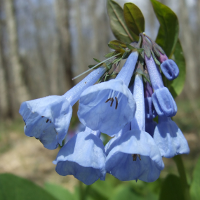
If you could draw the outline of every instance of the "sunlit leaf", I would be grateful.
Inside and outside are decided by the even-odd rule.
[[[0,174],[0,199],[3,200],[58,200],[45,190],[39,186],[28,180],[11,174]]]
[[[190,191],[191,199],[194,200],[199,200],[200,196],[200,158],[199,158],[197,163],[193,172],[193,179],[191,184]]]
[[[175,48],[178,38],[179,30],[179,26],[178,19],[176,15],[170,8],[156,0],[151,0],[151,2],[153,6],[154,11],[160,24],[160,26],[158,34],[156,39],[156,43],[162,47],[165,52],[167,56],[169,56],[174,53],[173,52]]]
[[[164,181],[162,185],[160,195],[159,200],[182,200],[184,199],[183,192],[181,185],[181,182],[180,178],[174,175],[171,174],[167,176]]]
[[[113,33],[118,40],[123,42],[126,43],[131,43],[133,41],[133,37],[131,35],[125,22],[124,16],[123,14],[123,10],[119,4],[111,0],[108,0],[107,3],[107,9],[110,20],[110,25]]]
[[[140,33],[144,32],[145,26],[145,22],[144,17],[141,11],[135,4],[131,3],[125,3],[124,6],[124,17],[127,25],[130,30],[137,36],[137,40]]]
[[[174,98],[179,95],[182,91],[184,86],[186,75],[186,65],[184,56],[180,41],[178,39],[177,45],[176,45],[174,53],[173,58],[179,68],[179,75],[175,80],[171,81],[169,85],[169,89]]]

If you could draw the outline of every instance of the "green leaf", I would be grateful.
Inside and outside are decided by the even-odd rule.
[[[101,61],[95,58],[92,59],[95,60],[97,62],[101,62]]]
[[[135,194],[133,189],[129,186],[124,184],[122,185],[121,185],[116,188],[114,193],[111,199],[111,200],[115,200],[130,199],[139,200],[143,200],[143,197],[141,196],[139,196]]]
[[[144,193],[140,191],[137,191],[138,186],[133,187],[129,184],[123,184],[119,185],[119,186],[115,188],[114,193],[111,199],[109,200],[119,200],[126,199],[124,200],[128,199],[133,200],[131,199],[136,200],[155,200],[157,199],[156,195],[152,194],[154,193],[148,193],[150,192],[146,191]]]
[[[144,17],[141,11],[135,4],[131,3],[125,3],[124,6],[124,15],[125,21],[129,29],[137,36],[137,40],[140,33],[144,32],[145,28],[145,22]]]
[[[175,48],[178,38],[179,30],[179,26],[178,19],[176,15],[170,8],[165,5],[161,3],[156,0],[151,0],[151,2],[153,6],[154,11],[160,24],[160,26],[158,34],[156,39],[156,43],[162,47],[168,57],[172,54]]]
[[[184,198],[182,189],[181,184],[180,178],[174,175],[171,174],[167,176],[164,181],[162,185],[161,191],[160,193],[159,200],[183,200]]]
[[[111,52],[107,54],[103,57],[105,57],[108,58],[114,55],[115,55],[116,52]]]
[[[46,190],[47,191],[58,200],[64,200],[68,199],[71,200],[75,200],[75,199],[72,193],[67,190],[64,188],[58,185],[57,185],[50,183],[45,183],[44,187]]]
[[[92,199],[97,200],[108,200],[107,196],[106,198],[105,195],[101,193],[97,190],[91,187],[89,187],[87,191],[87,196],[92,197]]]
[[[174,60],[179,68],[179,76],[177,78],[170,82],[169,89],[174,98],[179,95],[182,91],[183,90],[186,77],[186,64],[183,52],[179,39],[176,45],[173,57],[174,57]]]
[[[193,179],[191,184],[190,191],[191,199],[194,200],[199,200],[200,196],[200,158],[199,158],[197,163],[193,172]]]
[[[113,40],[108,43],[116,46],[119,46],[120,48],[120,46],[124,48],[126,48],[126,44],[120,41],[116,40]]]
[[[0,199],[5,200],[50,200],[58,200],[45,190],[32,182],[26,179],[10,174],[0,174]]]
[[[107,9],[110,20],[110,24],[112,31],[114,35],[117,39],[118,40],[125,43],[131,43],[133,41],[133,37],[131,35],[125,22],[124,16],[123,14],[123,10],[118,3],[117,3],[112,0],[108,0],[107,3]]]

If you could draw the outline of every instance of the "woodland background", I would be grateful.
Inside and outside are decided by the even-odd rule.
[[[95,64],[94,58],[101,60],[110,50],[107,45],[109,41],[115,39],[110,29],[106,6],[106,0],[0,0],[0,161],[0,173],[9,172],[28,178],[41,185],[48,181],[64,185],[71,190],[77,183],[75,179],[70,176],[66,177],[61,177],[54,171],[55,167],[52,163],[56,156],[58,150],[51,151],[47,150],[36,139],[26,137],[23,132],[23,121],[18,113],[20,105],[23,101],[43,97],[49,95],[62,95],[85,76],[83,76],[72,82],[72,78],[88,69],[88,65]],[[200,137],[200,65],[200,39],[199,35],[200,31],[200,0],[159,0],[163,3],[171,8],[178,16],[180,27],[180,38],[185,56],[187,66],[186,83],[182,94],[176,99],[178,107],[178,112],[174,119],[185,135],[189,143],[191,151],[190,155],[184,157],[185,165],[188,173],[190,176],[200,153],[199,141]],[[153,12],[151,4],[149,0],[116,0],[122,7],[125,2],[131,2],[136,4],[143,12],[145,19],[146,34],[155,39],[159,28],[159,24]],[[169,160],[164,159],[166,168],[161,173],[161,177],[165,177],[170,172],[177,173],[174,163]],[[70,129],[69,133],[74,130]]]
[[[88,69],[88,65],[93,64],[93,57],[100,59],[109,51],[107,44],[110,40],[114,39],[109,26],[109,20],[106,11],[106,0],[27,0],[0,0],[0,117],[4,119],[17,117],[20,104],[24,101],[54,94],[60,95],[64,93],[75,84],[78,80],[72,81],[73,77]],[[200,86],[199,82],[200,70],[199,66],[200,60],[200,39],[199,35],[200,29],[200,1],[196,0],[180,0],[176,1],[170,0],[160,0],[165,4],[171,8],[178,16],[180,24],[180,39],[183,47],[187,65],[187,78],[185,88],[182,94],[182,98],[187,98],[192,102],[194,98],[199,97]],[[146,23],[146,34],[155,39],[159,25],[148,0],[132,0],[142,11],[145,17]],[[122,6],[125,1],[117,0]]]

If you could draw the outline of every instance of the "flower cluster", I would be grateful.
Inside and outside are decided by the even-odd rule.
[[[164,52],[157,44],[153,42],[144,34],[140,34],[140,41],[136,44],[132,44],[133,48],[121,70],[113,80],[112,76],[108,79],[102,79],[106,73],[109,76],[113,68],[108,68],[103,65],[94,70],[80,82],[70,90],[61,96],[50,96],[34,100],[23,102],[19,111],[23,118],[25,123],[24,131],[27,136],[34,137],[40,140],[46,149],[54,149],[61,145],[66,137],[72,114],[72,106],[79,100],[78,116],[80,121],[85,127],[82,131],[75,135],[64,144],[53,162],[56,166],[56,172],[63,176],[72,175],[84,183],[90,185],[99,179],[104,180],[107,172],[119,179],[123,181],[139,179],[148,182],[154,181],[159,177],[161,170],[165,167],[161,157],[171,158],[176,155],[189,153],[189,148],[187,142],[178,126],[170,119],[177,113],[177,107],[175,102],[167,87],[164,86],[162,78],[161,71],[167,79],[172,80],[178,76],[179,70],[175,62],[167,57]],[[104,146],[100,137],[101,133],[114,137]],[[141,47],[144,49],[142,53],[137,50]],[[158,114],[158,124],[154,119]],[[98,79],[100,83],[95,84]]]

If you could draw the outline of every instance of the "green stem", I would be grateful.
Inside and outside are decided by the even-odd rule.
[[[189,190],[189,186],[187,182],[186,174],[183,162],[181,156],[182,155],[180,155],[173,157],[173,158],[176,164],[178,172],[180,177],[182,189],[183,189],[184,193],[185,200],[189,200],[191,199],[190,197]]]
[[[79,183],[79,188],[80,196],[80,200],[85,200],[84,190],[83,185],[83,184],[80,180]]]

